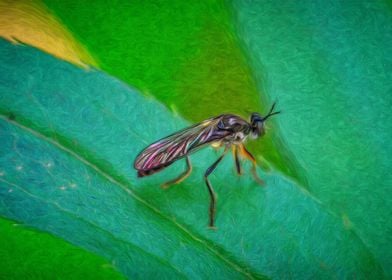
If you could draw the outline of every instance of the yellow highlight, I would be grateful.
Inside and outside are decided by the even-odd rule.
[[[45,6],[42,2],[38,1],[18,0],[20,1],[10,0],[0,0],[0,36],[14,43],[22,42],[35,47],[53,55],[61,59],[80,66],[84,68],[91,66],[97,67],[97,64],[88,52],[56,18]]]
[[[214,142],[210,145],[214,148],[220,148],[222,146],[222,142]]]
[[[202,124],[205,128],[206,126],[207,128],[208,124],[209,126],[212,121],[210,120],[206,120],[202,122]]]

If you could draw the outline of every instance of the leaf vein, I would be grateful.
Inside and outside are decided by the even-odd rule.
[[[158,209],[140,197],[131,190],[123,183],[118,181],[94,164],[90,162],[86,159],[77,153],[53,139],[45,135],[14,120],[11,120],[4,115],[0,115],[0,118],[7,122],[11,123],[21,129],[24,130],[38,138],[43,140],[53,145],[59,149],[67,153],[99,174],[107,180],[112,183],[120,187],[128,194],[143,205],[154,212],[158,215],[173,223],[177,227],[184,233],[193,240],[198,243],[202,245],[213,254],[227,264],[227,265],[245,276],[250,279],[256,279],[260,277],[254,275],[249,272],[244,268],[228,259],[216,250],[209,245],[203,240],[197,237],[191,232],[182,225],[176,221],[169,217],[165,215]]]

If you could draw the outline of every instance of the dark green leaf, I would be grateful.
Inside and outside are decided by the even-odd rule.
[[[1,218],[0,221],[1,243],[0,248],[0,279],[53,279],[55,275],[55,279],[123,279],[121,274],[102,258],[87,252],[49,234],[40,232],[11,221]]]
[[[59,1],[45,0],[43,1],[64,24],[88,49],[102,70],[139,89],[142,93],[151,95],[172,110],[178,112],[186,119],[193,122],[198,122],[223,112],[228,112],[242,115],[248,119],[250,112],[264,113],[272,102],[265,100],[264,79],[255,79],[255,73],[252,73],[246,56],[237,39],[230,13],[231,4],[220,0],[206,1],[189,1],[177,0],[156,2],[152,1],[136,1],[131,3],[127,0],[120,0],[108,10],[107,2],[99,0],[90,2],[75,0]],[[276,127],[260,141],[250,144],[250,149],[260,158],[259,163],[265,166],[273,165],[276,169],[301,182],[305,185],[304,172],[278,136]]]

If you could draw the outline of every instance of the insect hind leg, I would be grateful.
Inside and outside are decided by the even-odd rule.
[[[236,145],[232,145],[233,156],[234,158],[236,169],[238,175],[242,175],[242,171],[241,164],[240,162],[238,149]]]
[[[191,174],[192,170],[192,166],[190,160],[188,156],[186,156],[186,160],[187,168],[185,171],[176,178],[169,181],[161,185],[161,188],[166,189],[167,189],[171,186],[175,184],[178,184],[184,180]]]

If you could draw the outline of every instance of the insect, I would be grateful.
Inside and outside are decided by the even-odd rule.
[[[258,176],[256,172],[256,161],[253,155],[245,148],[244,143],[248,136],[253,139],[263,136],[265,132],[265,121],[270,117],[281,112],[273,112],[275,106],[275,102],[267,115],[263,116],[257,113],[252,113],[249,122],[236,115],[230,114],[225,114],[211,118],[170,135],[152,144],[144,149],[136,158],[134,163],[134,167],[137,171],[138,177],[148,176],[160,171],[167,167],[179,159],[185,158],[187,169],[177,177],[163,184],[162,187],[167,188],[172,185],[179,183],[190,175],[192,168],[189,156],[192,153],[207,145],[211,145],[215,147],[225,147],[221,156],[205,171],[204,178],[210,197],[209,216],[209,226],[214,228],[216,201],[216,196],[208,177],[216,168],[231,147],[233,154],[237,173],[241,176],[242,172],[240,162],[240,157],[246,158],[252,162],[252,166],[251,171],[254,178],[260,185],[264,183]]]

